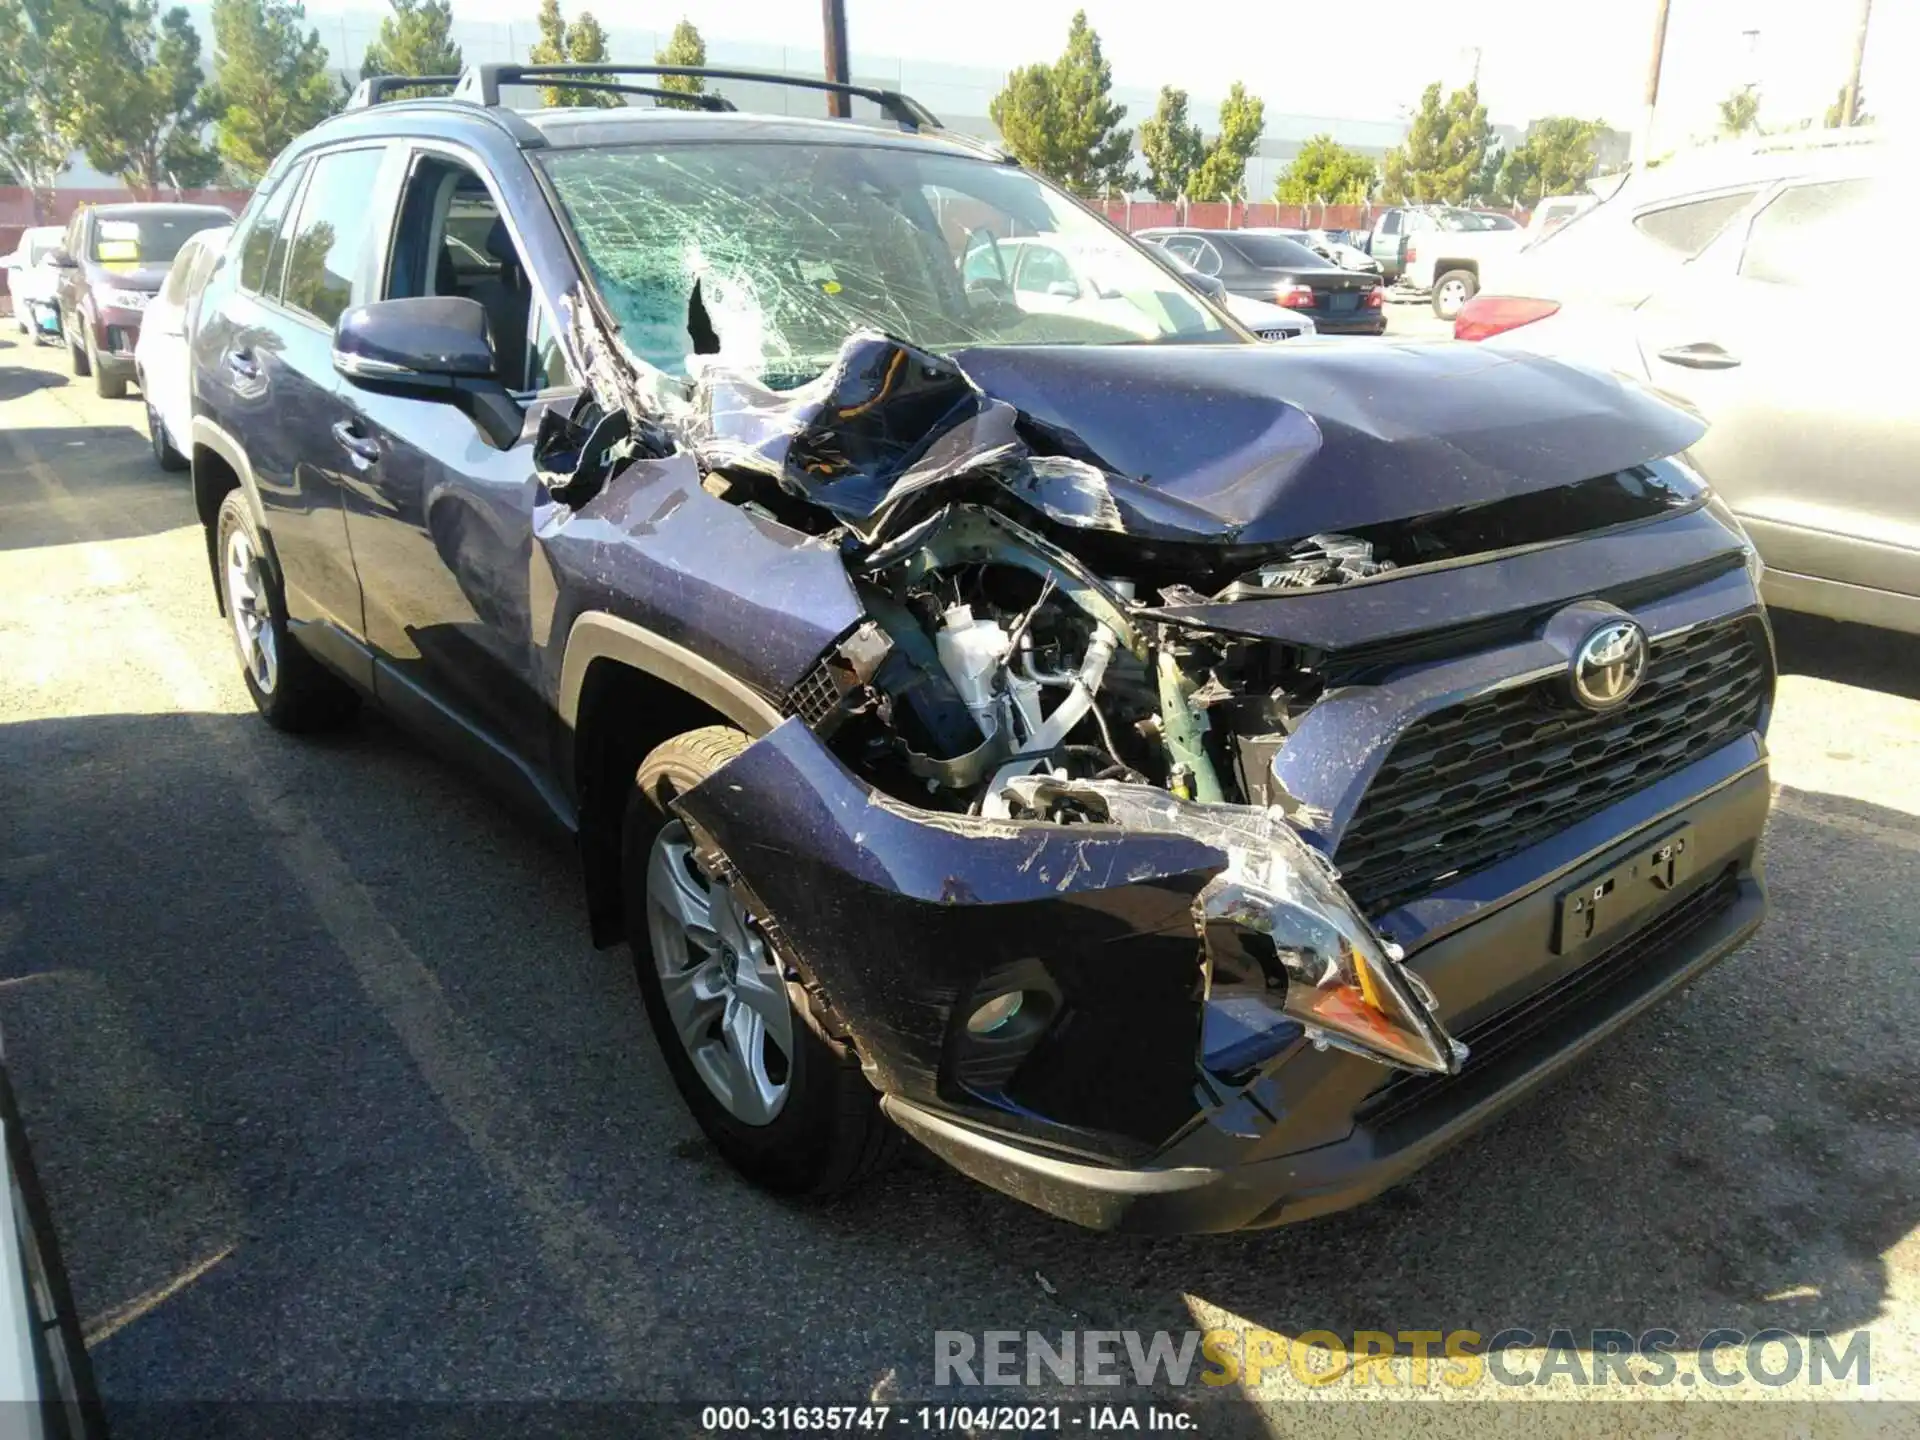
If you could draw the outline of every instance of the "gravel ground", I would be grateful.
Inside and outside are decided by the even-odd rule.
[[[193,1433],[156,1400],[643,1399],[835,1402],[931,1395],[934,1331],[1259,1327],[1295,1337],[1310,1330],[1674,1329],[1684,1350],[1714,1328],[1872,1334],[1871,1384],[1690,1389],[1684,1398],[1920,1399],[1920,1049],[1920,669],[1910,637],[1785,624],[1769,861],[1776,910],[1758,940],[1513,1114],[1368,1208],[1282,1231],[1227,1239],[1155,1240],[1089,1235],[1020,1207],[912,1154],[864,1193],[828,1210],[783,1205],[735,1182],[706,1150],[652,1050],[625,955],[591,949],[572,861],[377,717],[324,742],[280,737],[254,718],[237,674],[184,481],[152,465],[137,398],[112,403],[67,380],[60,354],[0,339],[0,1028],[119,1434]],[[1643,1404],[1391,1409],[1293,1404],[1309,1391],[1283,1366],[1256,1392],[1273,1433],[1674,1433],[1893,1433],[1915,1417],[1911,1407],[1653,1405],[1625,1386],[1603,1393]],[[1182,1395],[1207,1434],[1233,1432],[1251,1410]],[[1421,1398],[1511,1400],[1519,1391],[1426,1385]],[[1599,1395],[1555,1380],[1528,1396]],[[1407,1396],[1403,1384],[1317,1395]]]

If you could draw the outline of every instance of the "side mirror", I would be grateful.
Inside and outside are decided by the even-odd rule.
[[[46,258],[47,263],[56,268],[65,269],[77,268],[77,260],[63,247],[57,247],[47,252]]]
[[[379,301],[347,309],[336,324],[332,351],[335,370],[358,388],[378,393],[449,404],[468,414],[496,448],[507,449],[520,438],[524,415],[498,378],[484,306],[465,297],[419,297]]]
[[[1078,285],[1071,281],[1065,280],[1050,282],[1046,292],[1053,297],[1071,300],[1079,298],[1080,292]]]

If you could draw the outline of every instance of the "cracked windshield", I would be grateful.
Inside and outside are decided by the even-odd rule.
[[[670,375],[685,376],[695,354],[749,370],[770,384],[800,384],[824,369],[850,332],[872,328],[937,352],[977,345],[1102,344],[1235,339],[1225,324],[1171,274],[1031,175],[1000,165],[878,146],[729,144],[563,151],[545,162],[597,285],[632,353]]]

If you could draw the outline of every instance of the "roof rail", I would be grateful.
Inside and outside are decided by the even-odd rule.
[[[774,72],[687,66],[611,63],[576,63],[542,64],[487,63],[467,67],[454,92],[456,97],[487,106],[498,106],[500,88],[505,85],[554,82],[567,83],[570,77],[637,75],[691,77],[786,86],[863,98],[877,105],[903,130],[941,129],[939,119],[917,102],[900,92]],[[698,102],[698,97],[675,93],[673,98]],[[572,88],[598,88],[575,81]],[[624,93],[626,87],[608,87]]]
[[[421,88],[444,88],[451,90],[458,85],[462,77],[458,75],[379,75],[362,78],[343,108],[350,109],[366,108],[378,104],[392,91]]]

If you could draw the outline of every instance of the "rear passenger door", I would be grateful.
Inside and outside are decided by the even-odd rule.
[[[363,588],[368,636],[379,660],[375,684],[383,703],[519,794],[531,788],[551,807],[546,781],[553,721],[533,679],[529,592],[537,486],[531,446],[540,409],[575,396],[548,311],[536,298],[520,237],[480,162],[451,147],[418,145],[406,161],[379,298],[462,295],[485,306],[500,379],[524,406],[528,420],[517,443],[497,450],[468,416],[451,405],[348,387],[352,447],[358,452],[350,478],[347,523]]]
[[[1734,227],[1650,299],[1641,316],[1642,345],[1653,382],[1695,404],[1711,423],[1695,451],[1709,479],[1742,517],[1769,566],[1781,572],[1920,596],[1920,430],[1913,422],[1905,345],[1857,263],[1859,236],[1905,232],[1914,222],[1914,204],[1891,183],[1861,176],[1791,182],[1765,201],[1747,224]]]
[[[378,263],[366,221],[390,147],[376,143],[325,151],[309,160],[305,181],[270,249],[260,291],[253,300],[258,322],[234,334],[223,358],[235,390],[251,393],[254,416],[243,433],[272,541],[283,574],[290,620],[308,648],[358,677],[367,670],[360,589],[347,535],[342,488],[352,473],[337,432],[348,414],[332,361],[332,331],[341,312],[371,294]]]

